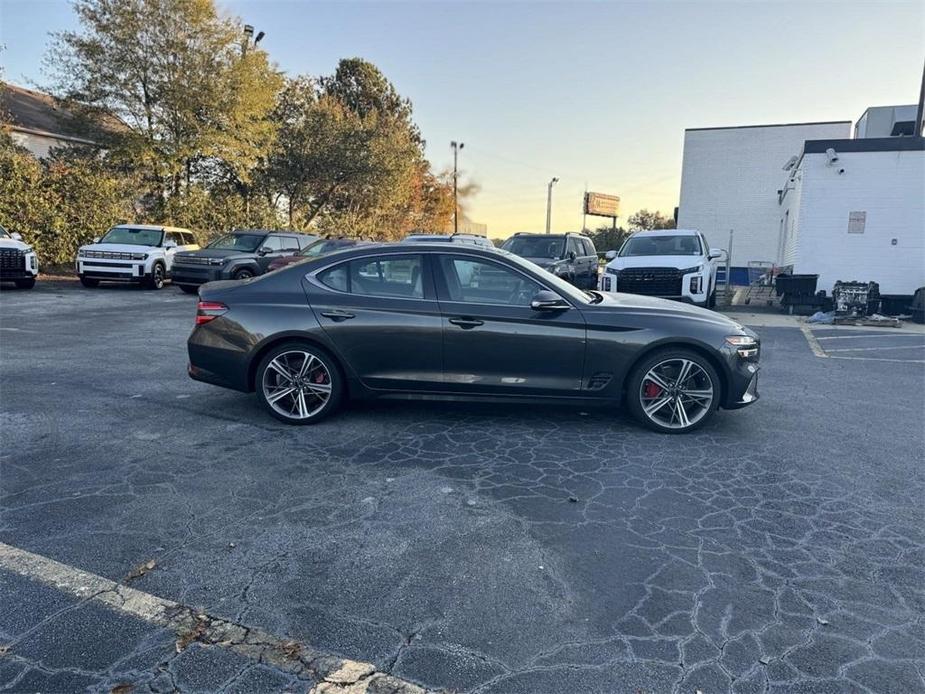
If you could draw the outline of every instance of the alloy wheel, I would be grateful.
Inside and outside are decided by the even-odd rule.
[[[268,363],[262,378],[262,387],[265,400],[274,410],[285,417],[304,420],[316,415],[327,405],[332,393],[332,381],[330,371],[319,358],[309,352],[300,350],[291,350],[279,354]]]
[[[714,385],[710,376],[696,361],[683,358],[671,358],[660,362],[649,369],[641,381],[639,396],[644,415],[660,426],[673,429],[686,429],[700,421],[710,410],[714,396]]]

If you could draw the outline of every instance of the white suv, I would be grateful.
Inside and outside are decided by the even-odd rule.
[[[38,263],[37,256],[33,248],[24,242],[19,233],[10,233],[0,225],[0,281],[13,281],[18,288],[27,289],[34,287],[38,271]]]
[[[605,256],[608,262],[598,284],[601,291],[640,294],[683,301],[706,307],[715,306],[715,296],[717,260],[725,252],[719,249],[710,249],[704,236],[696,230],[659,230],[638,232],[629,237],[618,251],[608,251]]]
[[[176,251],[193,251],[199,249],[193,233],[186,229],[165,226],[125,224],[112,227],[102,238],[94,239],[94,243],[80,247],[75,262],[77,273],[84,287],[96,287],[100,281],[140,282],[149,288],[160,289],[170,275]]]

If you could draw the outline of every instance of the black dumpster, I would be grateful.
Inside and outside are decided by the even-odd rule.
[[[910,313],[913,300],[913,295],[902,295],[880,294],[880,307],[879,312],[884,315],[890,316],[907,315]]]
[[[776,278],[775,286],[776,292],[779,296],[789,294],[805,296],[811,296],[815,295],[818,278],[818,274],[779,274]]]

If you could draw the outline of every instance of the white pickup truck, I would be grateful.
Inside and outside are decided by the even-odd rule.
[[[605,256],[607,263],[599,281],[600,291],[639,294],[683,301],[705,307],[713,307],[715,303],[717,261],[725,252],[720,249],[710,249],[705,237],[697,230],[659,230],[638,232],[628,238],[618,251],[608,251]]]

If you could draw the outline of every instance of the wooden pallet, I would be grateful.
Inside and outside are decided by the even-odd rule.
[[[845,325],[867,327],[882,327],[901,328],[903,324],[901,320],[894,318],[875,320],[864,317],[857,318],[853,317],[836,317],[834,319],[834,325]]]

